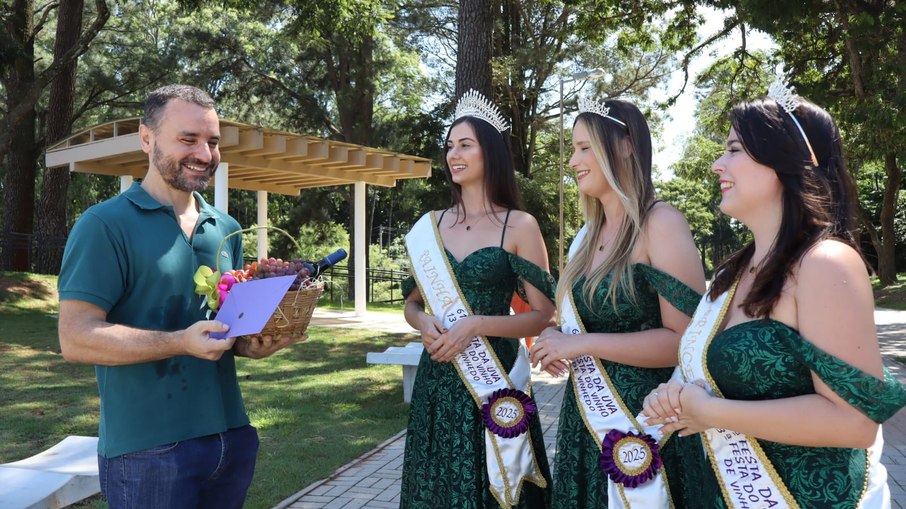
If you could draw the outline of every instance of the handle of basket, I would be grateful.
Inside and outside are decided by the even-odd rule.
[[[297,240],[285,230],[275,226],[264,225],[262,226],[254,226],[232,232],[224,237],[218,246],[216,260],[216,268],[217,272],[220,272],[220,261],[221,257],[220,254],[227,239],[236,235],[263,229],[274,230],[284,234],[296,247],[301,253],[302,249]]]

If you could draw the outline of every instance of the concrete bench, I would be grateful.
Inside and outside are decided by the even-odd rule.
[[[55,509],[68,506],[100,492],[97,457],[97,437],[69,436],[52,447],[38,454],[22,460],[0,465],[0,507],[7,509]]]
[[[412,391],[420,358],[424,348],[421,342],[410,342],[406,346],[398,347],[389,347],[383,352],[371,352],[367,354],[366,361],[369,364],[377,364],[402,365],[403,373],[403,379],[404,401],[407,403],[411,402]]]

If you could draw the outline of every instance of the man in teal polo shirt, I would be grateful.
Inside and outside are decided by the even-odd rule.
[[[98,452],[101,488],[111,508],[241,508],[254,472],[258,437],[246,414],[236,376],[234,355],[262,358],[301,338],[242,337],[224,340],[211,338],[208,333],[226,331],[224,323],[205,319],[205,297],[194,294],[193,274],[200,265],[215,266],[219,256],[221,269],[238,268],[242,263],[241,237],[231,237],[217,253],[223,237],[240,228],[234,219],[206,203],[198,192],[206,189],[220,161],[219,147],[220,131],[213,100],[203,91],[182,84],[159,88],[148,96],[139,136],[142,148],[149,156],[149,169],[144,179],[119,196],[87,209],[76,223],[67,242],[59,280],[60,305],[59,332],[62,353],[68,361],[95,364],[101,403]]]

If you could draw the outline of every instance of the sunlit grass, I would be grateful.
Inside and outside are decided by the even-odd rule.
[[[897,283],[881,288],[877,278],[873,278],[872,283],[875,299],[875,306],[901,310],[906,310],[906,275],[901,274]]]
[[[56,276],[0,271],[0,313],[25,313],[34,312],[57,313],[57,307]]]
[[[416,339],[410,335],[312,326],[308,342],[293,345],[265,360],[237,359],[237,371],[250,418],[259,431],[261,444],[255,476],[246,508],[268,508],[366,452],[404,428],[409,407],[402,401],[401,369],[397,366],[372,366],[365,363],[366,354]],[[70,364],[61,357],[56,334],[56,299],[54,278],[0,272],[0,308],[0,417],[0,463],[18,460],[40,452],[68,435],[97,436],[99,404],[93,366]],[[92,499],[84,507],[104,507],[103,503]]]

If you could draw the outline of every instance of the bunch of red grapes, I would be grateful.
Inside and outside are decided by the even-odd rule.
[[[282,276],[293,275],[297,276],[289,290],[296,290],[313,286],[317,280],[309,276],[314,272],[314,266],[309,262],[298,259],[287,261],[274,257],[269,258],[262,258],[257,261],[244,264],[243,269],[226,272],[235,278],[237,283],[253,280]]]

